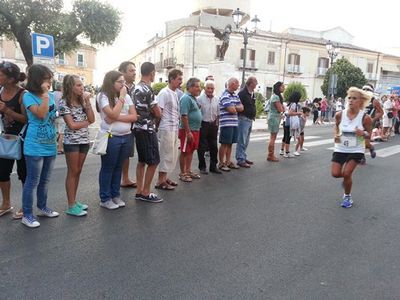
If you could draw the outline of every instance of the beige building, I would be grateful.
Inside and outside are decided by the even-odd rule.
[[[178,68],[182,70],[186,79],[192,76],[198,77],[202,80],[211,73],[216,78],[218,91],[222,91],[225,82],[231,75],[241,79],[243,67],[243,57],[246,56],[245,76],[255,75],[260,85],[260,92],[267,96],[271,93],[273,84],[279,80],[288,83],[295,81],[301,82],[305,85],[309,98],[322,97],[321,86],[326,72],[330,64],[330,60],[325,45],[330,41],[341,48],[338,58],[345,57],[364,72],[366,78],[382,93],[386,92],[391,86],[400,84],[400,57],[393,56],[359,47],[353,44],[353,36],[341,27],[337,27],[326,31],[314,31],[292,28],[280,33],[268,31],[258,30],[249,40],[246,54],[243,49],[243,35],[238,32],[233,32],[230,36],[230,43],[223,62],[218,61],[217,50],[221,43],[211,31],[210,26],[223,30],[228,23],[234,28],[232,13],[239,6],[245,13],[245,19],[249,19],[249,1],[214,1],[200,0],[194,2],[193,13],[187,18],[166,22],[165,36],[161,37],[157,35],[149,41],[147,47],[131,59],[139,69],[142,62],[149,61],[155,63],[157,72],[156,81],[166,81],[169,68]]]
[[[69,54],[64,54],[58,55],[55,59],[55,63],[54,67],[55,71],[55,79],[59,81],[67,74],[74,74],[80,76],[85,85],[93,84],[93,76],[96,65],[96,55],[97,51],[94,47],[83,45],[79,49]],[[22,52],[19,46],[16,42],[7,39],[1,36],[0,41],[0,59],[12,62],[18,65],[23,70],[25,70],[27,66]]]

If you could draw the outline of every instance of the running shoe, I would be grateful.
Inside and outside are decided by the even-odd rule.
[[[304,151],[308,151],[310,149],[303,147],[299,150]]]
[[[373,160],[376,156],[376,152],[374,148],[372,146],[369,150],[370,152],[371,157]]]
[[[40,225],[40,223],[32,216],[34,215],[27,215],[22,218],[22,224],[23,224],[28,227],[33,228],[39,227]]]
[[[351,196],[343,196],[343,201],[342,199],[341,207],[346,208],[351,208],[353,204],[353,201]]]
[[[300,153],[297,151],[296,151],[292,154],[295,156],[300,156]]]
[[[286,153],[283,152],[285,151],[281,149],[279,153],[279,155],[283,155],[282,156]]]
[[[289,153],[285,153],[283,156],[283,157],[288,158],[294,158],[295,156],[293,154]]]
[[[39,209],[39,211],[37,215],[39,216],[51,218],[58,217],[59,215],[59,213],[50,209],[51,208],[45,207],[43,209]]]
[[[68,208],[65,212],[67,214],[73,216],[79,217],[87,215],[87,211],[82,209],[82,207],[77,204],[76,204],[73,206]]]

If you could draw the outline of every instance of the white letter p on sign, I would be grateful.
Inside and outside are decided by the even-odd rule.
[[[37,49],[36,49],[38,54],[40,55],[42,54],[42,50],[49,48],[50,44],[49,39],[48,39],[45,37],[41,36],[37,36],[37,43],[36,45]]]

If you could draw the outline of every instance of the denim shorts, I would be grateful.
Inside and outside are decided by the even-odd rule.
[[[86,153],[88,152],[90,147],[89,144],[64,144],[64,151],[65,153],[69,152],[73,152]]]
[[[226,127],[221,127],[220,130],[219,143],[224,144],[232,144],[237,143],[238,139],[238,127],[234,126],[230,126]]]

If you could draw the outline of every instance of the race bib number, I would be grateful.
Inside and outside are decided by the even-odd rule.
[[[355,136],[342,136],[341,139],[341,144],[346,147],[356,147],[358,143],[357,141],[357,137]]]

